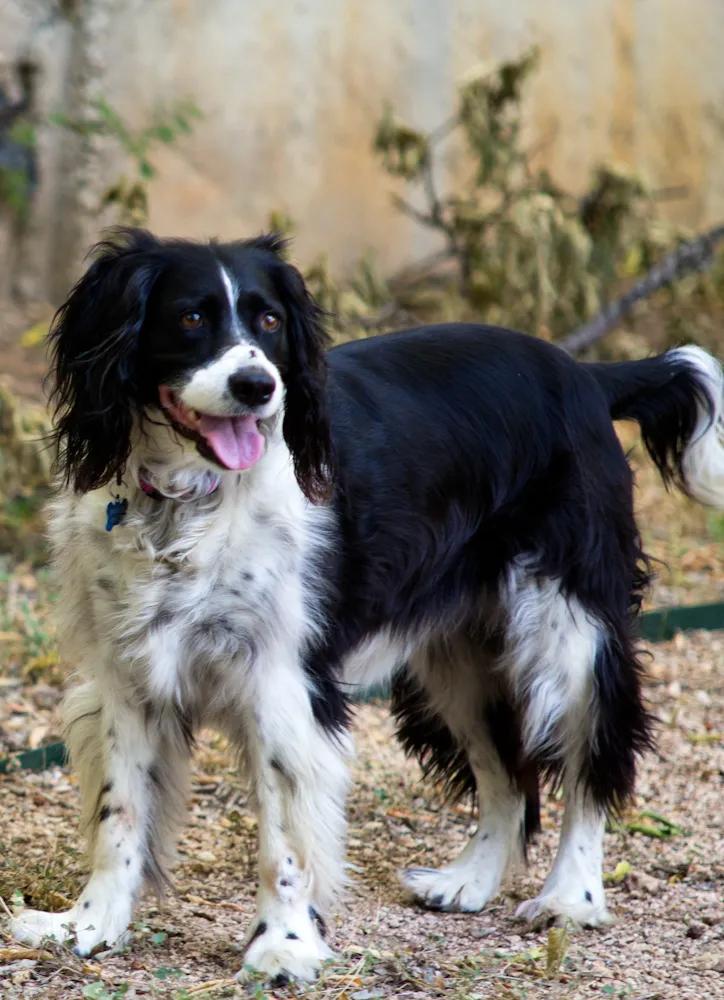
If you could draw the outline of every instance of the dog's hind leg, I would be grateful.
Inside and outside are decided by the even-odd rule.
[[[432,643],[411,658],[406,676],[397,680],[392,707],[398,721],[398,735],[407,751],[417,755],[426,773],[442,780],[453,797],[458,793],[477,792],[479,807],[478,829],[460,855],[452,862],[440,868],[410,867],[400,874],[403,885],[426,907],[451,911],[479,911],[497,892],[510,863],[520,852],[526,837],[526,793],[515,770],[514,744],[516,720],[497,683],[494,671],[495,657],[465,640],[451,643]],[[531,802],[537,790],[533,774],[533,787],[527,789]]]
[[[11,931],[18,940],[37,946],[44,938],[74,942],[77,954],[87,955],[104,942],[109,946],[118,942],[131,922],[134,905],[145,880],[158,883],[165,877],[165,866],[173,852],[172,829],[184,808],[190,737],[185,723],[172,712],[167,715],[146,711],[137,698],[129,699],[113,684],[113,672],[108,670],[104,687],[93,681],[78,686],[69,695],[65,708],[71,761],[79,773],[83,808],[83,819],[89,839],[92,873],[76,904],[65,912],[22,911],[12,920]]]
[[[558,581],[537,577],[520,567],[512,569],[503,596],[507,620],[501,667],[523,712],[523,753],[545,772],[562,777],[567,806],[556,860],[539,896],[520,905],[517,915],[526,920],[569,920],[581,926],[596,926],[609,922],[602,880],[604,826],[606,811],[621,804],[633,788],[636,754],[648,744],[647,717],[640,700],[638,665],[624,623],[615,635],[610,618],[606,625],[571,593],[565,595]]]

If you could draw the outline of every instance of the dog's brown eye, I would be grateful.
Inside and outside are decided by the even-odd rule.
[[[281,323],[280,317],[273,312],[268,311],[261,314],[259,318],[259,325],[262,331],[266,333],[273,333],[279,330]]]
[[[181,325],[187,330],[197,330],[203,325],[203,316],[197,311],[191,310],[181,314]]]

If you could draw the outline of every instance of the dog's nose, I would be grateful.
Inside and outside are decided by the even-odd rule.
[[[268,372],[261,368],[246,368],[233,373],[228,380],[229,391],[236,400],[248,406],[259,406],[265,404],[271,399],[276,387],[275,379]]]

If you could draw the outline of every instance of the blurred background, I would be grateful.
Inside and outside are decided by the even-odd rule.
[[[617,172],[600,206],[606,213],[630,209],[694,232],[724,218],[724,8],[719,0],[560,0],[552,5],[526,0],[502,4],[492,0],[367,0],[254,0],[3,0],[0,10],[0,290],[4,295],[58,304],[77,273],[82,256],[104,225],[121,220],[143,221],[161,234],[228,238],[254,234],[280,218],[294,224],[296,257],[309,266],[324,254],[334,281],[349,279],[367,252],[387,279],[445,244],[440,233],[393,207],[393,193],[425,207],[425,195],[386,168],[375,139],[386,108],[412,131],[449,139],[435,146],[435,173],[440,195],[468,196],[480,156],[505,143],[511,119],[520,130],[512,144],[531,172],[546,171],[551,184],[579,202],[593,189],[601,166]],[[461,88],[536,50],[536,63],[498,109],[498,134],[485,136],[485,114],[468,115],[471,136],[449,126],[461,105]],[[502,157],[492,194],[517,183],[509,155]],[[636,270],[631,244],[625,246],[616,267]],[[531,226],[550,227],[550,206],[540,206]]]

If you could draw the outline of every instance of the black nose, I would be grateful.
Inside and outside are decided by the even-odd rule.
[[[248,368],[236,372],[229,377],[228,382],[229,391],[236,400],[248,406],[259,406],[265,404],[271,399],[276,387],[275,379],[266,370],[259,368]]]

